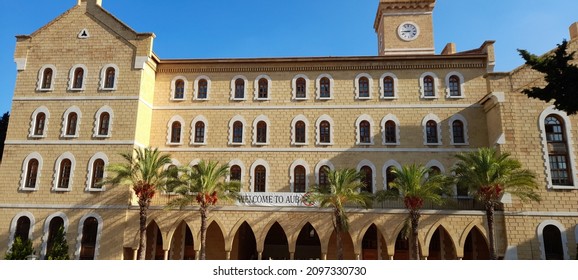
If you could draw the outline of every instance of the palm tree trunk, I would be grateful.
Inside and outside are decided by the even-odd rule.
[[[201,241],[200,256],[200,260],[205,260],[206,258],[206,242],[207,222],[207,208],[201,205],[199,210],[201,215]]]
[[[410,210],[411,222],[411,240],[410,244],[411,248],[411,255],[410,259],[415,260],[419,260],[419,250],[418,233],[418,229],[420,216],[421,216],[419,212],[414,210]]]
[[[486,205],[486,214],[488,226],[488,231],[490,255],[490,259],[493,260],[497,260],[497,257],[495,244],[494,223],[494,212],[495,208],[493,203],[491,202],[487,202]]]
[[[147,216],[148,204],[146,200],[139,199],[139,219],[140,217],[139,224],[139,234],[140,236],[138,254],[138,260],[145,260],[146,256],[146,228]]]
[[[334,228],[336,235],[336,241],[337,259],[339,260],[344,260],[343,247],[341,235],[341,230],[342,232],[341,226],[342,224],[340,212],[339,210],[335,210],[335,221]]]

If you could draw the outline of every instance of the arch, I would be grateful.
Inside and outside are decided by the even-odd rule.
[[[8,248],[11,248],[13,243],[14,243],[16,230],[17,230],[17,225],[18,221],[21,217],[25,217],[29,219],[30,223],[30,227],[28,233],[28,238],[29,240],[33,240],[33,235],[35,224],[35,220],[34,215],[30,212],[26,211],[22,211],[22,212],[17,213],[13,218],[10,225],[10,233],[8,243]]]
[[[83,216],[79,219],[78,233],[76,242],[76,246],[74,254],[76,260],[80,260],[81,251],[83,236],[83,232],[84,224],[87,219],[92,218],[96,219],[97,223],[96,237],[94,249],[94,260],[97,260],[98,258],[100,246],[100,241],[102,233],[102,229],[104,225],[103,220],[101,216],[95,213],[89,213]]]
[[[453,145],[469,145],[468,123],[466,118],[464,117],[460,114],[455,114],[449,119],[448,124],[450,136],[450,144]],[[461,142],[456,142],[456,139],[457,135],[455,135],[454,126],[454,122],[459,120],[462,124],[463,131],[462,132],[463,141]]]
[[[228,248],[225,238],[224,230],[225,228],[220,220],[212,218],[207,221],[207,234],[206,236],[207,240],[207,244],[211,244],[222,243],[222,249],[217,247],[211,247],[211,250],[206,250],[206,260],[225,260],[226,256],[225,252],[230,251],[230,247]],[[200,241],[200,235],[198,238]]]
[[[354,84],[355,92],[354,90],[355,98],[356,99],[361,99],[359,100],[367,99],[371,99],[373,96],[373,79],[370,74],[366,73],[360,73],[355,77]],[[367,89],[363,89],[362,90],[360,81],[361,83],[362,78],[365,78],[368,84],[367,85]]]
[[[299,166],[303,167],[305,171],[305,191],[306,193],[309,188],[309,183],[310,169],[308,163],[303,159],[296,159],[291,165],[289,169],[290,181],[290,190],[291,192],[295,192],[295,168]]]
[[[400,145],[400,133],[401,127],[400,123],[398,119],[395,115],[391,114],[388,114],[383,118],[381,122],[382,136],[382,144],[385,145]],[[390,132],[387,131],[389,127],[385,127],[388,125],[388,122],[393,122],[395,125],[395,130]],[[394,138],[390,137],[388,137],[388,133],[395,133],[395,137]]]
[[[201,75],[196,78],[194,82],[194,89],[193,100],[210,100],[211,86],[211,80],[208,76],[204,75]],[[200,84],[202,80],[206,81],[206,85],[202,85]],[[206,89],[201,88],[201,86],[206,86]],[[204,93],[205,97],[203,99],[203,95]],[[206,92],[201,92],[204,91]]]
[[[46,137],[50,116],[50,112],[46,106],[40,106],[32,113],[30,122],[29,133],[28,137],[41,138]],[[39,120],[39,114],[44,114],[44,118]]]
[[[398,97],[398,79],[396,75],[388,72],[381,75],[379,84],[380,96],[381,99],[397,99]],[[386,87],[384,81],[387,77],[391,78],[392,86],[388,86],[387,90],[386,92]]]
[[[95,186],[94,178],[106,178],[107,176],[106,168],[105,167],[109,164],[109,160],[105,153],[99,152],[92,156],[88,163],[87,177],[85,191],[89,192],[94,191],[105,191],[106,186],[100,186],[102,187]],[[103,164],[102,169],[100,170],[94,166],[97,160],[102,160]]]
[[[99,90],[117,90],[118,81],[119,73],[119,67],[115,64],[107,64],[102,67],[100,75],[100,86]],[[115,70],[112,74],[114,76],[111,76],[110,70]]]
[[[307,100],[309,97],[309,83],[310,83],[309,79],[306,75],[302,74],[297,74],[299,75],[294,76],[291,82],[292,88],[292,99],[295,100]],[[301,86],[298,86],[297,82],[299,79],[303,79],[305,83],[304,84],[304,96],[298,96],[298,94],[301,89],[297,88]]]
[[[264,167],[266,172],[265,183],[265,187],[264,192],[267,192],[269,189],[269,174],[271,173],[271,169],[268,163],[268,162],[263,159],[258,159],[251,165],[250,172],[250,186],[251,192],[254,192],[255,182],[256,178],[255,177],[255,170],[258,166],[262,166]]]
[[[229,122],[228,145],[244,145],[245,139],[244,135],[246,130],[247,124],[245,120],[242,116],[238,115],[235,115]],[[235,138],[235,124],[236,122],[240,122],[242,124],[240,142]]]
[[[316,86],[316,99],[333,99],[334,93],[334,88],[333,90],[334,84],[334,80],[332,76],[328,74],[322,74],[317,77],[315,82]],[[327,97],[324,93],[322,96],[321,81],[323,78],[327,78],[329,81],[328,95]]]
[[[38,73],[37,86],[36,90],[39,91],[50,91],[54,90],[55,78],[56,80],[57,73],[56,66],[52,64],[46,64],[41,67]]]
[[[424,240],[425,245],[422,249],[424,255],[429,257],[431,253],[430,250],[432,239],[438,230],[443,229],[447,235],[450,239],[451,244],[453,251],[453,258],[449,259],[454,259],[458,257],[457,252],[458,245],[456,243],[459,239],[455,234],[447,230],[448,227],[443,225],[442,221],[438,221],[432,225],[429,229],[425,236]],[[445,259],[442,255],[440,259]],[[439,244],[442,245],[444,244]]]
[[[53,218],[60,217],[63,221],[63,227],[66,234],[68,231],[69,221],[67,215],[62,212],[57,212],[48,216],[45,220],[43,228],[43,234],[41,239],[40,254],[40,259],[44,259],[47,253],[48,244],[50,232],[50,222],[51,224]]]
[[[87,76],[88,78],[88,71],[86,66],[82,64],[75,64],[70,70],[69,75],[69,79],[68,90],[75,91],[80,91],[85,90],[86,78]]]
[[[66,138],[79,138],[80,126],[82,117],[81,110],[76,106],[71,106],[64,112],[62,122],[62,126],[61,137]],[[76,114],[76,119],[71,119],[71,114]]]
[[[180,116],[179,115],[175,115],[169,120],[167,124],[167,128],[166,145],[182,145],[183,141],[183,133],[184,129],[183,128],[185,123],[184,119]],[[173,139],[173,124],[178,121],[180,124],[180,131],[175,131],[174,133],[176,133],[178,137]],[[177,141],[174,140],[179,140]]]
[[[193,228],[183,219],[181,219],[176,221],[174,225],[167,234],[167,244],[169,244],[169,259],[176,260],[193,260],[197,257],[195,245],[196,247],[199,242],[196,242],[193,233]]]
[[[335,170],[335,166],[333,165],[329,159],[322,159],[316,164],[315,168],[315,172],[316,184],[319,185],[319,179],[320,171],[323,166],[328,166],[331,170]]]
[[[464,77],[461,73],[454,71],[452,71],[447,74],[445,78],[446,92],[446,98],[465,98],[465,81]],[[457,80],[459,88],[457,90],[457,96],[455,93],[452,89],[452,85],[449,83],[453,83],[455,81],[451,81],[449,80],[453,77],[457,77]]]
[[[272,98],[272,89],[273,87],[272,80],[268,75],[264,74],[257,76],[254,81],[254,100],[271,100]],[[263,96],[259,97],[260,83],[261,79],[263,79],[267,81],[266,87],[266,97]]]
[[[73,154],[69,152],[65,152],[59,156],[55,163],[54,170],[53,182],[51,190],[54,191],[64,191],[68,192],[72,190],[74,175],[76,164],[75,158]],[[70,160],[70,166],[68,171],[68,166],[63,166],[62,162],[66,160]]]
[[[376,170],[377,170],[374,164],[370,161],[366,159],[364,159],[358,163],[356,170],[361,173],[361,169],[365,166],[369,167],[370,168],[372,173],[371,175],[372,189],[372,193],[375,193],[376,191]]]
[[[186,100],[189,90],[189,83],[186,77],[182,76],[176,76],[171,80],[170,87],[170,96],[169,100],[174,101],[179,101]]]
[[[330,116],[326,115],[322,115],[317,119],[316,124],[316,145],[333,145],[334,141],[334,124],[333,120]],[[324,136],[322,135],[323,131],[322,132],[321,124],[326,121],[329,125],[329,138],[327,143],[327,139],[323,140]]]
[[[301,114],[295,117],[294,117],[291,123],[291,144],[294,145],[299,146],[308,145],[309,126],[309,122],[306,116],[305,116]],[[305,127],[304,128],[304,141],[296,141],[299,140],[297,136],[298,131],[296,126],[299,121],[300,123],[300,121],[304,123]]]
[[[231,253],[231,259],[238,260],[257,260],[258,256],[256,236],[250,223],[242,220],[237,222],[231,231],[227,238],[226,243],[230,243],[226,246]]]
[[[375,125],[373,120],[372,117],[366,114],[362,114],[364,115],[359,116],[356,121],[355,123],[356,131],[356,145],[373,145],[374,143]],[[364,135],[364,128],[362,128],[362,122],[367,122],[369,125],[369,131],[365,132],[368,135]]]
[[[354,241],[354,248],[356,247],[361,255],[361,259],[364,260],[373,259],[377,260],[381,260],[384,252],[386,256],[388,255],[387,246],[384,235],[376,224],[373,222],[366,225],[359,229],[359,234],[355,237],[358,237]],[[364,241],[366,236],[372,227],[373,226],[376,231],[376,242],[377,240],[376,249],[376,258],[369,258],[369,255],[374,256],[372,251],[370,255],[364,252]]]
[[[425,168],[429,168],[436,167],[440,169],[441,173],[445,173],[446,171],[446,170],[443,164],[437,160],[433,159],[434,160],[430,160],[426,165],[425,163]]]
[[[382,173],[384,185],[383,183],[383,190],[387,190],[388,188],[387,184],[389,180],[388,175],[388,171],[387,173],[388,168],[393,166],[394,167],[400,170],[401,170],[402,166],[396,161],[392,159],[385,162],[382,168]]]
[[[459,238],[459,247],[462,248],[461,257],[464,259],[489,259],[489,245],[487,234],[485,230],[483,225],[476,221],[472,221],[461,234]],[[481,252],[479,252],[479,247],[480,243],[483,243],[484,250]],[[467,246],[468,239],[471,243],[471,248],[468,250]],[[460,257],[460,253],[458,253],[458,257]]]
[[[102,107],[95,113],[95,117],[93,129],[93,137],[100,137],[107,138],[111,137],[112,127],[114,118],[114,114],[112,108],[106,105]],[[103,123],[103,121],[101,117],[103,113],[108,113],[109,117],[108,119],[108,123]]]
[[[229,168],[231,168],[234,166],[239,166],[240,170],[240,174],[241,181],[240,179],[241,187],[241,192],[243,189],[243,184],[246,174],[246,169],[244,163],[239,159],[233,159],[228,163]],[[230,177],[227,177],[226,180],[229,181],[230,181]]]
[[[277,221],[272,220],[264,227],[262,231],[258,240],[263,242],[258,242],[257,247],[257,251],[262,253],[262,259],[289,259],[290,255],[290,245],[291,243],[284,227]],[[274,236],[275,233],[283,235]],[[274,246],[273,249],[269,247]]]
[[[238,76],[234,76],[231,80],[230,86],[231,90],[230,95],[230,100],[239,101],[246,100],[247,98],[247,91],[248,81],[246,77],[242,75],[236,75]],[[243,87],[239,88],[239,92],[238,93],[236,92],[237,88],[237,81],[243,80]]]
[[[438,116],[434,114],[431,113],[427,115],[422,119],[423,137],[423,144],[427,146],[428,145],[442,145],[442,137],[441,122]],[[428,125],[430,121],[434,121],[436,126],[435,128],[429,128],[431,129],[435,129],[435,131],[430,132],[435,133],[436,139],[437,137],[437,142],[434,142],[431,138],[429,142],[428,140],[428,136],[432,137],[434,135],[428,135]]]
[[[546,242],[544,236],[544,229],[549,226],[555,227],[560,233],[560,237],[561,245],[563,252],[563,259],[568,261],[569,257],[568,248],[568,243],[566,230],[563,224],[558,221],[554,220],[545,220],[540,223],[536,228],[536,232],[539,244],[540,254],[541,260],[545,260],[549,259],[546,254]]]
[[[21,191],[34,191],[38,190],[38,188],[41,176],[43,164],[43,159],[41,155],[37,152],[33,152],[28,155],[24,160],[22,166],[20,182],[18,190]],[[38,164],[36,170],[36,175],[32,174],[35,170],[30,170],[29,166],[30,160],[34,160],[33,159],[37,160]],[[34,188],[28,187],[33,184],[27,179],[34,179]]]
[[[324,246],[321,241],[322,240],[316,227],[310,222],[306,221],[302,221],[299,227],[296,227],[297,231],[292,235],[295,246],[294,249],[294,259],[313,259],[316,253],[318,253],[317,259],[322,259],[322,255]],[[304,252],[302,246],[307,246],[309,250]],[[317,252],[310,252],[317,249],[310,247],[319,247]],[[327,244],[324,245],[327,246]]]
[[[270,121],[268,117],[264,115],[259,115],[253,122],[253,135],[252,144],[255,145],[269,145],[270,141],[270,137],[271,125]],[[263,121],[265,125],[265,135],[260,135],[258,134],[261,133],[259,125],[262,124]],[[265,137],[264,142],[258,140],[263,140],[262,138],[263,136]]]
[[[420,95],[421,93],[420,98],[425,99],[433,99],[438,98],[438,90],[439,80],[436,74],[432,72],[425,72],[420,76],[419,81]],[[428,95],[425,80],[428,76],[432,78],[433,86],[433,95]]]
[[[190,144],[193,145],[207,145],[208,136],[209,128],[209,123],[207,119],[202,115],[199,115],[195,117],[191,123],[191,129]],[[200,121],[204,125],[201,129],[201,127],[197,127],[197,123],[199,123]],[[201,140],[203,141],[198,141]]]

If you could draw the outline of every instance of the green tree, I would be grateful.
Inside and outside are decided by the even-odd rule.
[[[378,201],[403,199],[404,206],[409,211],[408,216],[410,228],[410,243],[411,259],[418,260],[419,256],[418,230],[422,206],[427,202],[439,205],[445,203],[448,197],[452,192],[450,187],[453,182],[452,178],[448,177],[443,174],[435,172],[431,172],[430,169],[420,165],[413,164],[404,166],[400,169],[396,168],[392,169],[392,173],[396,178],[390,185],[390,189],[386,191],[381,191],[376,194]]]
[[[53,245],[49,249],[46,256],[46,260],[69,260],[69,256],[68,252],[69,248],[66,238],[66,233],[63,226],[60,226],[58,230],[52,238],[53,239],[49,242]]]
[[[28,256],[33,255],[37,252],[33,249],[33,245],[31,240],[27,239],[23,241],[19,236],[17,236],[14,241],[14,242],[11,247],[8,251],[5,257],[6,260],[26,260]]]
[[[226,182],[230,167],[226,164],[219,166],[219,162],[211,161],[207,162],[203,160],[195,166],[188,166],[178,170],[180,174],[175,177],[173,173],[173,179],[168,185],[173,191],[179,195],[168,203],[167,208],[173,208],[178,207],[181,209],[189,205],[198,204],[201,218],[201,237],[200,260],[206,260],[206,243],[207,223],[210,207],[216,205],[219,200],[229,201],[237,198],[241,184],[237,181]]]
[[[162,189],[166,184],[170,176],[170,171],[164,167],[172,162],[169,154],[162,154],[155,148],[135,149],[134,153],[122,153],[121,155],[126,162],[110,164],[107,169],[113,176],[107,178],[100,184],[122,185],[131,187],[138,199],[139,211],[139,241],[138,260],[144,260],[146,252],[146,227],[149,207],[150,203],[158,189]]]
[[[5,112],[0,119],[0,162],[2,161],[4,146],[5,140],[6,138],[10,115],[9,112]]]
[[[327,185],[315,185],[311,187],[309,199],[324,208],[331,208],[333,212],[332,219],[333,227],[336,237],[337,259],[343,260],[343,249],[342,234],[348,231],[349,227],[348,218],[346,214],[345,207],[347,205],[353,206],[358,205],[368,209],[372,203],[372,195],[366,192],[361,191],[365,185],[362,180],[364,178],[364,174],[353,169],[343,169],[341,170],[326,170],[327,174]]]
[[[578,110],[578,67],[570,62],[574,59],[575,52],[567,53],[568,41],[564,40],[558,46],[552,54],[546,55],[540,57],[530,53],[525,50],[518,49],[518,51],[528,66],[537,71],[544,74],[547,84],[544,88],[536,87],[529,89],[525,89],[521,92],[532,98],[536,98],[546,102],[553,100],[555,108],[559,110],[564,111],[569,115],[575,114]]]
[[[509,153],[504,153],[498,154],[496,150],[492,148],[482,148],[468,153],[457,154],[456,157],[459,161],[453,169],[458,183],[468,188],[469,194],[474,196],[477,200],[484,204],[486,213],[488,230],[489,234],[490,258],[495,260],[497,257],[495,245],[494,220],[495,207],[499,205],[503,194],[507,192],[519,198],[525,202],[530,201],[540,201],[539,195],[535,192],[538,186],[534,172],[527,169],[523,169],[521,164],[518,160],[511,158]]]

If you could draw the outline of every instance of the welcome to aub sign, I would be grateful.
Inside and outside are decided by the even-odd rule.
[[[282,206],[291,207],[307,207],[314,206],[314,203],[309,200],[309,193],[293,193],[271,192],[263,192],[259,193],[251,192],[241,192],[237,201],[237,205],[244,206],[273,206],[278,207]]]

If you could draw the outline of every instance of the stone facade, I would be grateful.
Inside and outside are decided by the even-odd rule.
[[[319,167],[370,169],[372,192],[386,188],[388,167],[417,163],[449,172],[455,163],[454,154],[492,145],[510,153],[539,175],[541,203],[523,204],[515,198],[504,198],[504,209],[497,212],[496,222],[498,255],[505,258],[522,259],[568,258],[575,257],[578,219],[573,124],[576,120],[520,93],[525,88],[545,83],[540,75],[524,66],[509,73],[494,73],[493,41],[484,42],[478,49],[457,53],[452,43],[439,55],[433,55],[432,0],[414,1],[380,0],[375,28],[380,41],[380,56],[350,57],[228,59],[160,59],[152,51],[153,33],[136,33],[102,8],[101,0],[80,0],[77,5],[30,36],[18,36],[15,57],[18,73],[4,158],[0,167],[2,196],[0,200],[0,253],[8,250],[16,235],[27,234],[44,256],[52,220],[58,218],[66,228],[73,259],[133,259],[138,245],[138,207],[128,186],[94,188],[92,182],[99,160],[106,164],[123,160],[119,154],[137,147],[156,147],[172,156],[175,165],[193,164],[198,160],[215,160],[240,167],[243,192],[255,192],[255,169],[262,165],[266,171],[265,194],[295,193],[294,167],[301,166],[306,170],[306,187],[319,181]],[[229,202],[210,211],[207,259],[334,259],[336,255],[330,211],[313,207],[278,205],[239,205]],[[485,213],[471,198],[458,197],[458,209],[429,207],[422,213],[419,240],[423,259],[483,259],[488,257]],[[349,208],[351,227],[344,241],[346,259],[407,259],[408,248],[399,237],[407,215],[401,204],[385,203],[368,210]],[[198,258],[200,217],[196,208],[165,210],[164,206],[174,195],[161,193],[154,198],[149,215],[147,259],[191,259]],[[552,179],[544,128],[544,118],[554,115],[564,122],[572,181],[558,186]],[[398,26],[408,21],[420,27],[418,37],[408,42],[397,38]],[[296,122],[305,123],[305,141],[296,141]],[[234,122],[243,124],[241,141],[234,141]],[[330,124],[328,141],[322,141],[322,122]],[[543,241],[557,231],[560,245]],[[393,95],[387,95],[386,78],[393,80]],[[393,137],[386,137],[386,126],[395,123]],[[323,82],[329,81],[329,96],[323,97]],[[242,96],[236,96],[237,81],[243,82]],[[261,125],[267,125],[263,140],[258,137]],[[463,125],[461,130],[453,128],[457,121]],[[426,81],[432,79],[431,95]],[[428,140],[428,131],[438,137]],[[266,81],[266,92],[258,89]],[[578,50],[574,39],[569,46]],[[35,171],[29,166],[37,160]],[[202,134],[196,125],[202,123]],[[31,172],[36,174],[31,184]]]

